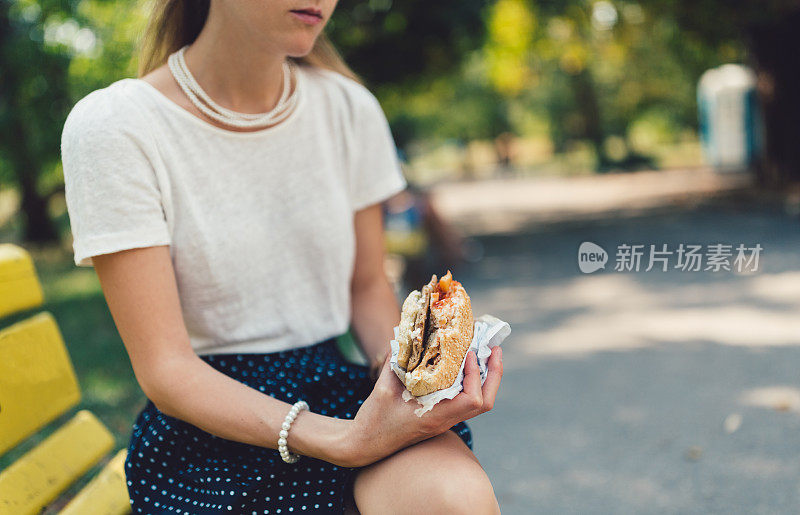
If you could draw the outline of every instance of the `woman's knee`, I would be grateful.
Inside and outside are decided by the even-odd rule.
[[[368,467],[356,476],[354,488],[355,500],[361,513],[368,515],[375,513],[415,513],[446,514],[459,513],[492,514],[500,512],[489,478],[473,454],[455,434],[449,431],[443,434],[408,448],[382,461]]]
[[[458,470],[449,470],[445,472],[434,474],[419,481],[418,499],[423,500],[427,513],[451,514],[455,513],[474,514],[492,514],[499,513],[499,507],[490,480],[482,468],[477,464],[471,464]]]

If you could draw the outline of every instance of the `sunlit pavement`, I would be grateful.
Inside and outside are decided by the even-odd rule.
[[[800,266],[800,221],[764,204],[719,200],[690,207],[684,206],[635,217],[612,217],[564,223],[534,223],[506,234],[477,236],[485,251],[483,259],[459,270],[459,277],[471,295],[475,314],[491,313],[511,323],[513,332],[504,345],[505,374],[495,410],[470,421],[475,435],[475,451],[492,479],[504,513],[800,513]],[[762,245],[763,249],[756,273],[660,271],[614,272],[617,245],[624,244],[668,244],[671,249],[681,243]],[[605,269],[586,276],[577,267],[578,245],[589,240],[607,249],[611,258]]]

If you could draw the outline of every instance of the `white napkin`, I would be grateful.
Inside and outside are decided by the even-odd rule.
[[[505,338],[510,334],[511,330],[509,324],[491,315],[485,314],[475,319],[473,338],[469,348],[477,354],[482,385],[486,378],[488,369],[487,363],[493,347],[500,345]],[[415,397],[405,388],[403,392],[403,401],[414,399],[422,406],[414,411],[419,418],[441,400],[454,398],[463,388],[462,384],[466,359],[466,355],[462,361],[458,376],[450,387],[419,397]],[[403,377],[405,373],[397,363],[399,345],[397,339],[399,325],[394,330],[395,339],[390,342],[392,354],[390,360],[391,368],[399,377]]]

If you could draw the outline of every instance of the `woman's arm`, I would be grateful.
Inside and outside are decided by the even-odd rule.
[[[174,272],[167,245],[116,252],[93,257],[93,262],[110,310],[130,358],[135,375],[144,392],[162,412],[190,423],[212,434],[228,439],[269,448],[276,449],[280,427],[291,406],[245,385],[213,368],[197,356],[191,346],[182,316]],[[347,430],[351,422],[304,411],[296,419],[289,434],[288,446],[294,452],[347,466],[354,451]]]
[[[191,346],[182,316],[174,271],[168,248],[162,245],[115,252],[92,257],[108,305],[129,356],[137,380],[145,393],[161,411],[220,437],[275,450],[281,425],[291,406],[251,388],[216,370],[197,356]],[[403,385],[389,368],[387,358],[372,393],[364,402],[353,420],[326,417],[309,411],[302,411],[292,425],[287,442],[290,451],[348,467],[368,465],[412,444],[443,432],[456,423],[491,409],[503,374],[498,346],[493,351],[489,364],[489,376],[481,388],[480,374],[473,354],[465,369],[464,390],[452,400],[442,402],[432,412],[421,418],[414,414],[415,405],[401,400]],[[389,333],[397,321],[387,320]],[[374,336],[387,342],[384,336]]]
[[[356,337],[362,346],[370,361],[371,368],[375,371],[379,369],[389,349],[389,341],[394,338],[393,329],[400,321],[400,307],[384,270],[384,242],[383,217],[380,204],[374,204],[355,213],[356,253],[355,264],[351,287],[352,327]]]

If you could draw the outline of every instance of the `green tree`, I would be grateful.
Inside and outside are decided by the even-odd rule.
[[[764,113],[766,147],[765,157],[758,170],[762,183],[776,186],[800,179],[800,147],[797,143],[800,131],[800,54],[796,51],[800,46],[800,5],[794,0],[761,0],[757,2],[748,0],[643,0],[643,4],[656,15],[673,17],[687,37],[718,48],[727,45],[744,45],[758,77],[758,92]]]
[[[384,85],[411,84],[422,82],[458,69],[465,55],[482,44],[485,32],[482,14],[486,0],[410,0],[402,1],[382,0],[340,0],[326,30],[346,61],[373,87],[379,88]]]
[[[0,182],[19,189],[24,220],[22,237],[29,241],[53,241],[58,237],[46,210],[49,198],[63,189],[63,182],[59,181],[60,134],[67,114],[75,102],[90,92],[123,77],[135,75],[136,39],[144,26],[148,2],[127,2],[120,0],[0,0],[0,159]],[[417,85],[458,68],[463,55],[481,44],[484,32],[481,14],[484,0],[443,0],[433,3],[414,0],[407,2],[341,0],[328,31],[346,58],[371,86],[379,90],[394,84]]]
[[[4,183],[16,183],[21,195],[21,210],[25,215],[23,237],[30,241],[42,242],[56,240],[57,233],[49,217],[47,207],[49,198],[58,188],[42,191],[39,180],[43,170],[53,167],[59,161],[60,131],[71,103],[68,80],[69,56],[62,48],[45,44],[46,34],[45,20],[71,16],[72,4],[53,0],[37,2],[0,0],[0,106],[0,154],[8,168],[2,179]]]

